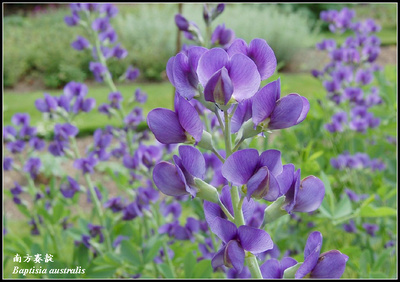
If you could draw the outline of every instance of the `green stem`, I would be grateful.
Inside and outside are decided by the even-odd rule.
[[[248,252],[248,256],[245,259],[246,262],[251,274],[251,277],[257,279],[263,279],[262,274],[259,267],[257,259],[253,254],[249,253]]]
[[[230,120],[229,115],[227,110],[224,111],[225,126],[225,130],[224,134],[226,149],[226,158],[227,158],[231,155],[232,151],[231,137]]]
[[[215,150],[217,149],[213,149],[212,152],[217,156],[219,160],[221,160],[222,163],[226,162],[225,161],[225,159]]]

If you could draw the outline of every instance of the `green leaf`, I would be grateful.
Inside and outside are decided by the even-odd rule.
[[[146,246],[143,251],[143,255],[144,259],[143,258],[143,263],[146,264],[154,259],[155,256],[157,255],[161,248],[164,240],[159,236],[155,236],[151,238],[146,242]]]
[[[200,260],[196,265],[193,272],[193,277],[190,278],[211,278],[213,270],[211,264],[211,260]]]
[[[165,278],[174,278],[174,276],[168,264],[166,263],[160,263],[162,264],[158,264],[158,267],[160,271]]]
[[[123,240],[121,243],[121,257],[125,259],[131,264],[135,266],[138,266],[142,264],[142,258],[140,249],[127,240]]]
[[[193,271],[195,269],[196,265],[196,258],[192,252],[188,252],[186,256],[185,255],[184,264],[184,273],[186,278],[192,277]]]
[[[394,250],[391,248],[384,250],[375,261],[373,267],[373,271],[378,271],[379,269],[385,262],[390,256],[390,253]]]
[[[314,153],[308,158],[308,161],[311,161],[318,158],[319,157],[325,152],[322,151],[318,151]]]
[[[323,216],[323,217],[332,218],[333,218],[333,216],[330,210],[330,208],[329,206],[327,197],[325,197],[320,206],[318,210],[320,211]]]
[[[351,202],[347,194],[344,194],[335,209],[334,215],[334,219],[335,217],[337,219],[345,216],[351,214],[352,210],[352,207]]]
[[[360,214],[360,216],[363,217],[377,217],[396,216],[397,214],[397,210],[389,207],[384,207],[374,208],[370,206],[365,206],[361,209]]]

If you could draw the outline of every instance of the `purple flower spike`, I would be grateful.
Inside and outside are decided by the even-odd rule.
[[[231,56],[222,48],[214,48],[207,51],[200,58],[197,70],[199,81],[205,89],[209,83],[214,83],[212,82],[215,78],[216,73],[225,68],[233,86],[233,91],[231,95],[238,103],[255,95],[260,85],[261,80],[255,63],[248,57],[242,53],[238,53]]]
[[[304,251],[304,260],[303,264],[299,267],[295,275],[295,279],[302,278],[309,273],[311,278],[340,278],[344,272],[346,264],[348,257],[336,250],[333,250],[320,254],[321,249],[322,245],[322,235],[319,231],[315,231],[310,234],[307,240],[306,245]]]
[[[194,183],[194,176],[203,180],[205,173],[205,159],[199,150],[190,146],[183,145],[179,147],[179,153],[180,157],[176,156],[173,157],[175,164],[173,164],[163,161],[159,163],[154,167],[153,176],[154,183],[161,192],[167,195],[174,196],[179,196],[191,194],[194,198],[196,196],[197,190]]]
[[[183,143],[187,142],[192,143],[199,142],[201,139],[203,131],[203,125],[199,116],[195,108],[185,99],[176,94],[176,103],[175,112],[168,109],[161,108],[157,108],[150,111],[147,117],[147,122],[156,139],[161,143],[166,144]]]
[[[248,46],[246,42],[242,39],[236,39],[230,46],[227,51],[231,58],[234,54],[241,53],[247,56],[252,59],[255,63],[258,71],[262,80],[269,78],[275,71],[277,64],[276,58],[274,53],[271,47],[267,43],[264,39],[257,38],[252,40]]]
[[[239,274],[242,270],[244,265],[245,251],[255,254],[261,253],[273,248],[273,243],[268,233],[263,230],[244,225],[240,226],[237,228],[235,224],[225,219],[216,216],[213,223],[214,228],[213,232],[223,241],[224,245],[215,255],[211,261],[213,268],[216,268],[223,265],[234,268]]]
[[[269,201],[273,201],[278,198],[280,191],[279,184],[276,178],[283,170],[280,151],[276,150],[267,150],[258,157],[258,151],[254,149],[245,149],[233,153],[224,163],[221,171],[223,176],[234,185],[247,185],[247,198],[253,197],[258,198],[263,198]]]

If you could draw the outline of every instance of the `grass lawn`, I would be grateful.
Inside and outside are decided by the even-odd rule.
[[[42,113],[37,110],[34,105],[35,100],[43,97],[43,91],[36,91],[29,93],[16,93],[13,91],[5,91],[3,97],[3,110],[4,116],[3,125],[11,125],[11,117],[16,113],[29,113],[31,120],[31,124],[38,127],[40,132],[53,132],[51,121],[44,121]],[[151,109],[160,107],[173,109],[173,87],[168,81],[163,83],[123,84],[117,86],[124,97],[123,105],[126,113],[133,108],[133,105],[128,105],[128,101],[132,96],[135,90],[139,87],[148,94],[148,100],[143,106],[143,111],[145,116]],[[297,93],[311,100],[316,99],[323,99],[326,93],[320,81],[311,76],[309,73],[276,73],[263,84],[281,77],[281,95],[285,96],[291,93]],[[80,129],[80,136],[92,134],[95,129],[102,128],[107,125],[118,126],[122,125],[121,121],[115,118],[111,119],[95,110],[91,112],[78,115],[74,121],[76,126]],[[109,92],[109,88],[103,84],[95,84],[89,87],[88,97],[92,97],[96,99],[98,106],[103,103],[107,102],[107,97]],[[395,80],[396,74],[396,67],[391,65],[385,67],[385,74],[388,79]],[[46,91],[52,95],[60,95],[62,90]]]

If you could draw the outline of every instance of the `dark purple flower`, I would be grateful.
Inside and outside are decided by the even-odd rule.
[[[72,198],[75,194],[76,193],[80,191],[80,186],[78,182],[73,178],[69,176],[67,176],[67,181],[61,184],[60,187],[60,191],[65,198]]]
[[[266,261],[260,266],[260,270],[264,279],[282,279],[283,277],[284,271],[288,268],[293,266],[297,264],[297,261],[292,258],[288,257],[285,257],[280,261],[274,258],[272,258]]]
[[[195,197],[198,190],[194,182],[194,177],[203,179],[205,174],[205,161],[203,156],[199,150],[190,146],[183,145],[179,147],[179,153],[180,157],[174,155],[173,158],[175,164],[163,161],[159,162],[154,168],[153,173],[153,180],[158,189],[164,194],[172,196],[180,196],[189,194]]]
[[[158,141],[163,144],[185,143],[186,142],[196,143],[200,141],[203,133],[203,124],[195,108],[184,98],[176,94],[175,101],[175,112],[168,109],[160,108],[154,109],[147,114],[147,122],[150,129],[153,133]]]
[[[330,51],[336,48],[336,41],[333,39],[325,39],[320,42],[316,44],[316,48],[319,50],[325,50]]]
[[[127,69],[125,73],[125,78],[130,81],[133,81],[137,79],[137,78],[140,74],[140,72],[138,68],[133,68],[130,64]]]
[[[206,169],[211,172],[212,179],[206,182],[215,187],[222,186],[228,184],[227,180],[224,178],[221,172],[222,167],[223,163],[222,162],[215,154],[211,153],[207,154],[208,153],[203,153],[206,163]],[[224,151],[219,152],[222,156],[226,155]]]
[[[351,233],[356,233],[357,231],[357,229],[353,220],[350,220],[348,224],[343,224],[343,228],[346,232]]]
[[[351,201],[356,202],[360,202],[358,201],[363,200],[367,198],[368,198],[369,195],[368,194],[364,194],[360,195],[356,193],[350,189],[346,188],[344,191],[347,195]]]
[[[109,18],[105,17],[106,18],[98,18],[93,21],[91,27],[92,25],[92,29],[96,31],[103,32],[107,30],[110,27]]]
[[[76,100],[74,105],[73,106],[73,112],[76,114],[80,112],[81,111],[86,112],[90,112],[96,105],[96,100],[93,98],[89,98],[85,99],[81,97],[78,97]]]
[[[54,128],[54,139],[57,141],[68,141],[70,137],[74,137],[78,134],[79,130],[78,128],[71,124],[67,123],[63,124],[56,124]]]
[[[160,203],[160,208],[161,214],[165,217],[166,217],[170,214],[172,214],[172,215],[175,220],[178,219],[182,212],[182,208],[179,202],[174,202],[170,204],[166,204],[164,200],[163,202]]]
[[[17,141],[7,143],[6,146],[9,151],[14,154],[19,153],[20,153],[24,150],[25,146],[25,142],[22,140],[15,140]]]
[[[227,274],[226,272],[227,278],[232,279],[236,279],[234,278],[241,279],[249,279],[251,278],[251,274],[250,271],[247,266],[244,266],[241,272],[240,273],[234,268],[232,268],[228,269]]]
[[[99,201],[102,201],[103,197],[99,189],[96,186],[94,187],[95,195]],[[87,191],[87,201],[88,203],[92,203],[92,195],[89,189]]]
[[[34,179],[35,179],[38,174],[40,169],[42,165],[40,158],[38,158],[30,157],[26,162],[24,166],[24,171],[29,173],[33,180]]]
[[[371,70],[367,69],[360,69],[356,72],[355,79],[356,83],[363,85],[366,85],[372,82],[373,78],[373,74],[372,74]]]
[[[216,27],[211,37],[211,43],[213,44],[217,44],[221,45],[224,49],[228,48],[235,38],[235,34],[233,30],[225,28],[225,24],[221,24]]]
[[[24,139],[25,138],[33,138],[36,134],[37,129],[34,127],[32,127],[24,125],[20,128],[19,135],[19,137]]]
[[[119,43],[112,48],[110,52],[111,56],[113,56],[119,59],[121,59],[125,58],[128,54],[127,50],[121,47]]]
[[[159,146],[152,145],[148,146],[142,144],[141,143],[135,153],[134,157],[137,161],[138,165],[142,164],[143,165],[148,169],[152,167],[162,159],[163,151]]]
[[[111,115],[111,110],[110,112],[111,106],[108,104],[103,104],[98,107],[98,111],[103,114],[105,114],[110,117]]]
[[[81,170],[83,174],[88,173],[93,173],[94,171],[94,167],[97,163],[98,162],[97,159],[90,157],[89,158],[85,158],[77,159],[74,161],[74,167],[77,169]]]
[[[98,225],[94,225],[90,223],[89,223],[87,227],[88,227],[90,236],[91,238],[95,238],[95,237],[99,236],[99,243],[102,243],[104,240],[104,236],[101,230],[105,227]]]
[[[123,202],[121,197],[119,195],[118,197],[114,197],[109,199],[109,200],[104,203],[104,208],[110,208],[112,211],[114,213],[122,211],[124,207],[124,202]]]
[[[123,211],[123,215],[122,220],[131,220],[139,216],[141,217],[143,215],[141,210],[136,201],[134,201],[132,202],[123,208],[122,213]]]
[[[211,262],[214,269],[215,268],[224,265],[228,267],[233,267],[239,274],[243,269],[245,257],[245,251],[255,254],[263,252],[273,247],[273,243],[268,233],[263,230],[244,225],[238,227],[233,223],[225,219],[218,217],[216,217],[210,225],[212,225],[212,231],[222,240],[223,244],[222,248],[215,254]]]
[[[180,14],[176,14],[175,17],[175,23],[177,26],[179,30],[184,31],[188,31],[190,25],[188,20]]]
[[[310,278],[340,278],[345,270],[346,264],[348,257],[337,250],[333,250],[320,254],[321,249],[322,245],[322,234],[317,231],[310,233],[304,251],[304,260],[303,264],[299,267],[295,275],[295,279],[302,278],[308,274],[310,275]]]
[[[112,44],[116,42],[118,38],[117,34],[113,28],[111,27],[106,30],[100,33],[99,34],[99,40],[103,42],[107,40],[109,41],[107,42]]]
[[[13,162],[13,158],[9,157],[4,157],[3,162],[3,167],[4,171],[10,171],[12,168]]]
[[[234,153],[226,159],[222,167],[222,175],[234,185],[247,185],[247,199],[254,197],[258,199],[263,198],[269,201],[273,201],[278,198],[280,190],[278,182],[276,178],[282,171],[281,153],[277,150],[268,150],[264,152],[259,156],[257,150],[253,149],[244,149]]]
[[[374,233],[379,230],[379,226],[375,224],[365,223],[362,225],[365,230],[371,237],[375,237],[376,234]]]

